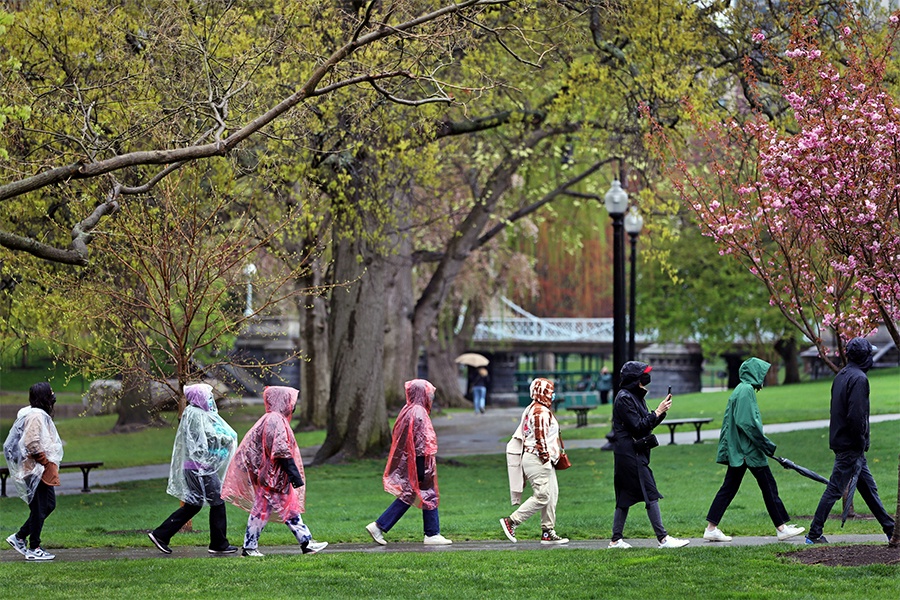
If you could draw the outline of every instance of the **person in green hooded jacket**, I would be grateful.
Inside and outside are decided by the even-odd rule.
[[[755,393],[762,388],[770,363],[752,356],[741,364],[739,371],[740,382],[729,397],[720,433],[716,463],[727,465],[725,478],[708,511],[707,526],[703,536],[704,540],[726,542],[732,540],[717,527],[726,510],[738,492],[745,473],[748,469],[756,479],[769,515],[776,528],[778,540],[784,540],[802,533],[805,529],[788,523],[789,516],[778,494],[777,485],[769,467],[767,457],[774,456],[776,445],[764,435],[761,417]]]

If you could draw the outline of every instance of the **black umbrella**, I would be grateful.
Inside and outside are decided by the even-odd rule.
[[[830,481],[828,479],[809,469],[799,465],[786,458],[780,457],[771,457],[786,469],[792,469],[804,476],[811,479],[827,485]]]
[[[854,471],[852,476],[845,491],[844,508],[841,516],[842,520],[841,527],[843,527],[846,520],[852,507],[852,500],[857,486],[860,473],[863,465],[864,458],[862,456],[854,467]]]

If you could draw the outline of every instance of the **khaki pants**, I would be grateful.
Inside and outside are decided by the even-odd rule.
[[[532,494],[509,518],[513,525],[519,525],[540,510],[542,530],[553,530],[555,526],[556,507],[558,499],[558,488],[556,470],[549,461],[544,465],[536,455],[526,451],[522,458],[522,465],[525,476],[532,486]]]

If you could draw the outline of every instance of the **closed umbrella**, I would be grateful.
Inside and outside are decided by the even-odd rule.
[[[474,367],[483,367],[488,365],[490,361],[483,355],[475,353],[464,353],[455,358],[456,363]]]
[[[828,479],[809,469],[799,465],[786,458],[780,457],[771,457],[786,469],[792,469],[804,476],[811,479],[827,485],[830,481]]]

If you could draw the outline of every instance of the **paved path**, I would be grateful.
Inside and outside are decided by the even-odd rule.
[[[348,553],[384,554],[406,552],[520,551],[525,550],[537,550],[559,552],[574,550],[600,550],[620,552],[629,551],[607,549],[608,539],[572,541],[568,544],[559,546],[546,546],[537,541],[520,541],[514,544],[505,540],[489,541],[456,541],[450,546],[425,546],[420,543],[390,543],[386,546],[380,546],[374,543],[352,543],[330,544],[323,553]],[[74,562],[83,561],[162,558],[167,559],[206,557],[212,559],[250,560],[237,554],[225,556],[211,556],[203,546],[172,546],[173,554],[163,555],[147,539],[147,547],[137,548],[93,548],[47,549],[57,556],[56,561]],[[757,546],[780,543],[789,546],[805,546],[803,535],[779,543],[775,536],[735,537],[731,543],[712,543],[699,538],[691,538],[691,543],[683,550],[658,550],[662,552],[677,552],[699,547]],[[832,543],[887,543],[884,535],[828,535]],[[259,551],[268,556],[296,555],[299,560],[316,560],[314,556],[301,557],[302,553],[298,545],[284,546],[262,546]],[[0,551],[0,563],[24,561],[23,557],[10,548]],[[656,541],[649,539],[627,539],[636,548],[656,548]],[[502,536],[498,525],[498,536]]]

